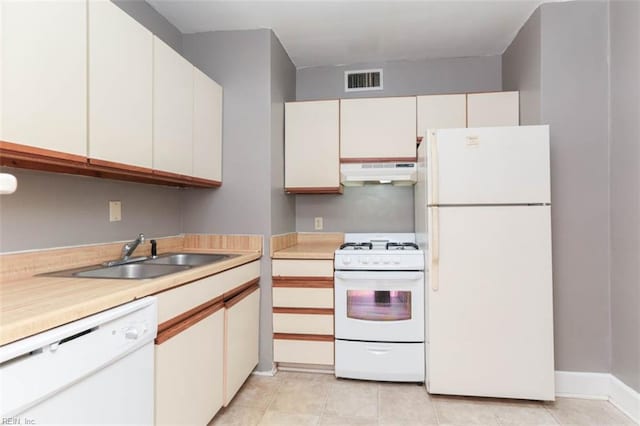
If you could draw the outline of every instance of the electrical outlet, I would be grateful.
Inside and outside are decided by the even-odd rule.
[[[121,221],[122,217],[121,208],[121,201],[109,201],[109,218],[110,222]]]
[[[323,217],[315,217],[314,220],[314,229],[317,230],[322,230],[323,228]]]

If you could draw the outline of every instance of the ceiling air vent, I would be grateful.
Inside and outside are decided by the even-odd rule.
[[[376,90],[383,90],[383,69],[371,69],[369,70],[359,70],[345,71],[345,92]]]

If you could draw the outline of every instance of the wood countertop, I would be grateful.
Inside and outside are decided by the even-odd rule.
[[[335,250],[339,248],[343,241],[343,234],[335,233],[292,233],[272,237],[272,250],[271,257],[274,259],[333,259]]]
[[[197,248],[184,248],[182,252],[236,253],[238,256],[213,264],[198,267],[152,279],[132,280],[37,276],[33,276],[10,280],[3,279],[0,285],[0,346],[137,299],[175,287],[249,263],[262,257],[260,250],[240,250]]]
[[[335,250],[339,248],[340,244],[326,243],[299,243],[295,245],[275,252],[272,254],[272,259],[333,259]]]

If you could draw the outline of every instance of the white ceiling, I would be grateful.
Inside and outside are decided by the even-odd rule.
[[[550,0],[509,0],[495,1],[473,0],[371,1],[341,0],[325,1],[295,0],[284,1],[204,0],[146,0],[183,33],[211,31],[269,28],[275,32],[297,68],[314,66],[348,64],[406,59],[411,60],[438,57],[456,57],[498,55],[504,52],[519,30],[539,4]]]

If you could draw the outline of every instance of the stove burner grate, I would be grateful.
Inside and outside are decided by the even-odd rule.
[[[413,249],[418,250],[419,248],[417,244],[411,242],[407,242],[399,243],[390,242],[386,244],[386,248],[387,250],[391,249],[402,250],[409,249]]]
[[[369,242],[357,243],[356,243],[349,242],[345,243],[340,246],[340,250],[347,248],[351,248],[355,250],[372,250],[373,246],[373,244]]]

